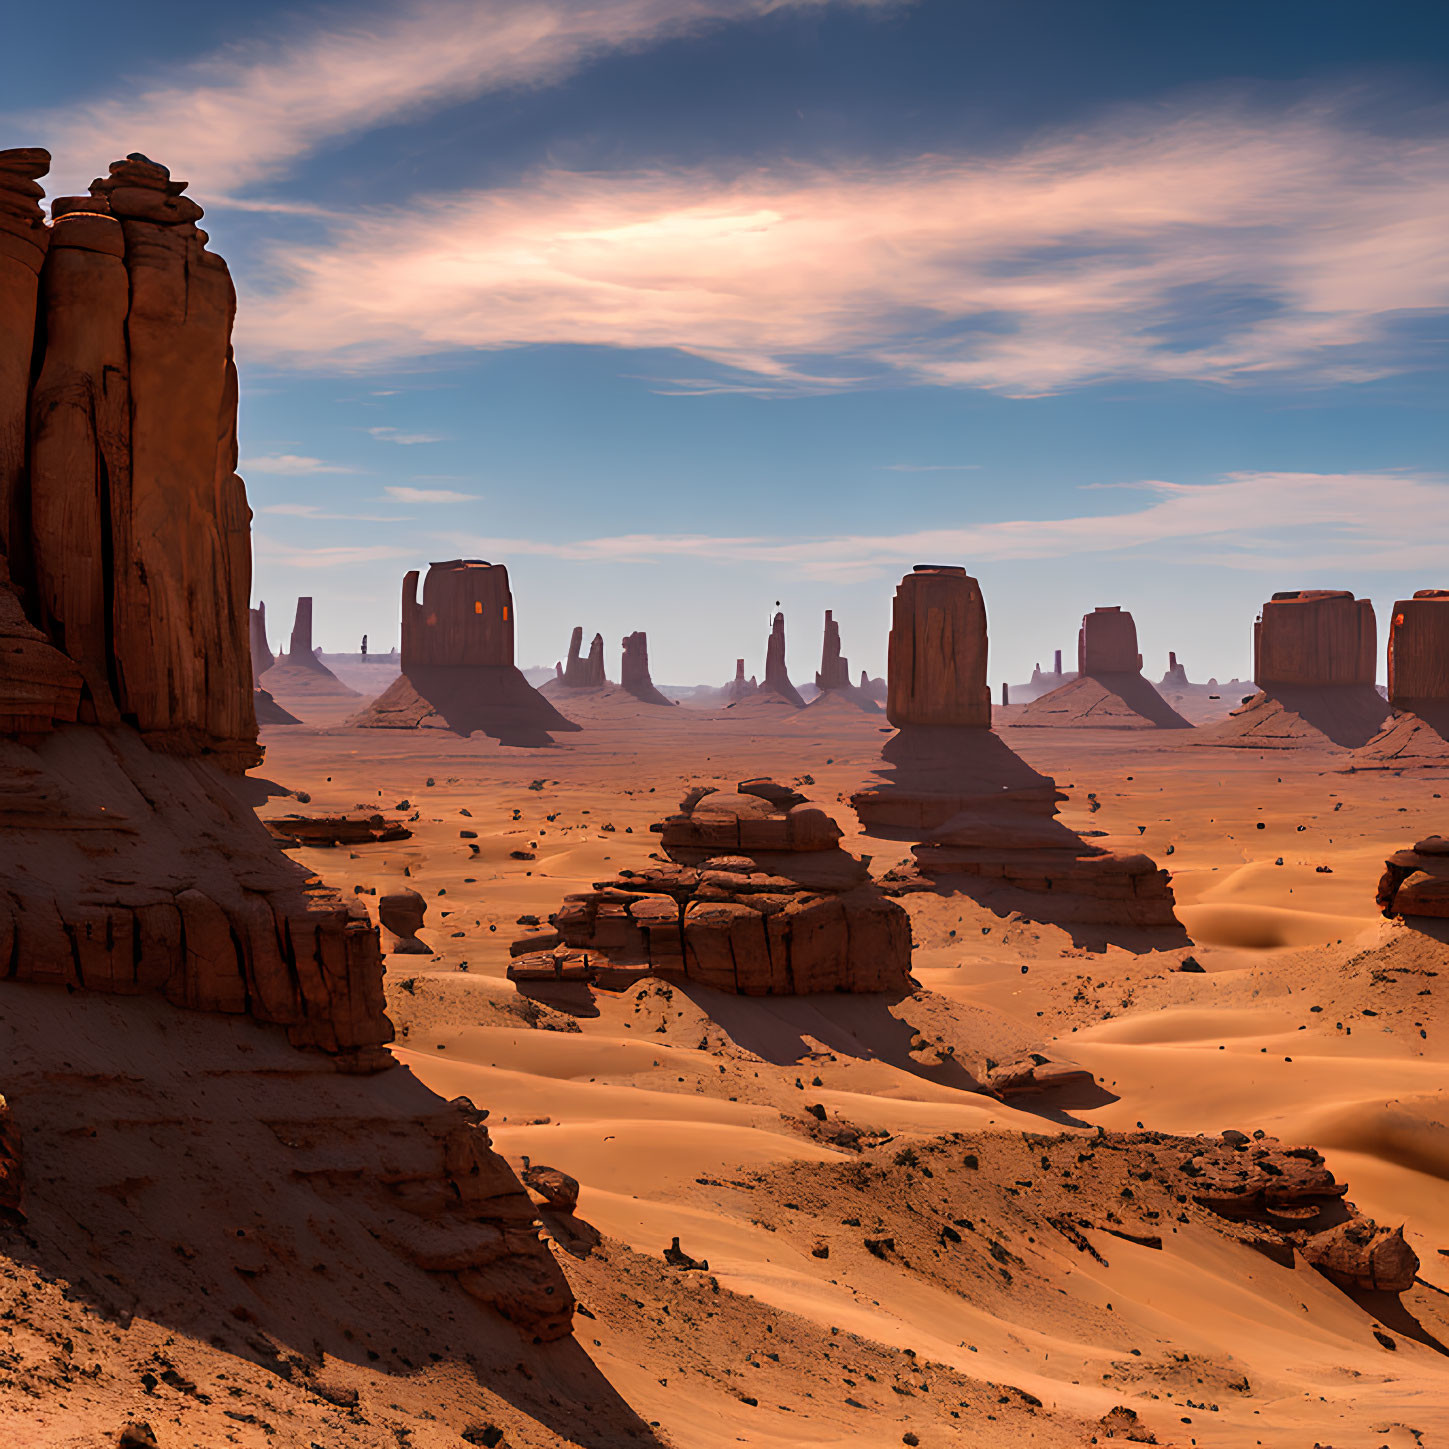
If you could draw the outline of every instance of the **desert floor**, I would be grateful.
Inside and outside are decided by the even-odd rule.
[[[886,720],[851,708],[649,709],[613,691],[564,706],[586,728],[553,748],[507,749],[481,737],[346,728],[347,702],[311,707],[309,724],[266,730],[265,776],[275,793],[262,814],[380,811],[413,819],[407,842],[294,853],[335,887],[369,894],[411,884],[430,901],[424,937],[436,954],[388,958],[388,993],[400,1061],[431,1089],[488,1107],[495,1144],[515,1163],[548,1163],[582,1182],[576,1216],[543,1215],[581,1304],[577,1338],[619,1395],[670,1445],[1086,1444],[1114,1405],[1128,1405],[1163,1445],[1413,1445],[1449,1436],[1449,1134],[1444,1122],[1445,1023],[1437,1003],[1449,947],[1377,915],[1373,893],[1385,854],[1445,826],[1449,775],[1363,772],[1340,750],[1249,751],[1200,746],[1189,732],[1059,731],[998,726],[1009,745],[1060,783],[1065,823],[1110,847],[1146,851],[1169,870],[1188,940],[1166,944],[996,915],[963,894],[909,894],[919,991],[909,996],[746,999],[649,979],[620,993],[568,987],[522,995],[504,975],[517,923],[656,849],[650,829],[691,785],[773,775],[828,808],[878,875],[906,852],[861,836],[847,797],[871,776]],[[1099,1132],[1256,1130],[1320,1148],[1363,1212],[1405,1228],[1423,1267],[1403,1301],[1358,1302],[1303,1265],[1284,1268],[1216,1229],[1161,1183],[1127,1179]],[[1103,1089],[1087,1101],[1019,1111],[973,1090],[986,1062],[1027,1047],[1089,1067]],[[1144,1213],[1160,1225],[1157,1246],[1110,1230]],[[675,1236],[708,1273],[667,1268],[661,1254]],[[1065,1206],[1086,1248],[1050,1225]],[[841,1125],[862,1129],[857,1147],[837,1145]]]

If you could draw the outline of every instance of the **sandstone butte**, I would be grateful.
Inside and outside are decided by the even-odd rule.
[[[641,631],[636,631],[623,638],[620,676],[621,686],[625,691],[642,702],[666,706],[674,704],[656,688],[652,681],[649,665],[647,635]]]
[[[745,678],[745,660],[741,658],[736,661],[736,670],[734,678],[721,687],[718,692],[722,703],[728,705],[748,697],[757,691],[758,685],[755,677]]]
[[[572,1296],[537,1233],[531,1203],[474,1112],[444,1102],[392,1068],[377,930],[360,904],[342,901],[278,850],[234,779],[259,760],[249,653],[250,515],[237,461],[232,281],[196,224],[202,213],[164,168],[137,154],[113,164],[86,197],[62,198],[48,227],[38,205],[46,152],[0,151],[0,632],[0,869],[0,949],[6,961],[6,1197],[77,1274],[117,1285],[118,1313],[160,1312],[203,1338],[231,1332],[206,1297],[228,1294],[254,1245],[209,1246],[206,1203],[266,1224],[278,1274],[300,1260],[291,1299],[324,1317],[339,1310],[313,1283],[321,1236],[359,1255],[385,1253],[372,1293],[383,1277],[442,1275],[538,1339],[570,1333]],[[101,1236],[61,1240],[74,1212]],[[178,1099],[188,1103],[183,1131],[168,1129]]]
[[[767,644],[765,677],[759,692],[773,696],[795,707],[804,707],[804,701],[790,679],[786,663],[785,623],[783,613],[777,612],[773,619],[771,632]]]
[[[603,655],[603,638],[597,633],[591,642],[588,656],[582,656],[583,629],[580,625],[573,629],[566,663],[557,682],[569,689],[602,689],[607,683]]]
[[[1090,845],[1055,818],[1059,794],[1053,781],[1021,760],[990,728],[990,700],[986,682],[988,642],[986,610],[979,585],[961,567],[919,566],[902,580],[895,596],[889,645],[888,714],[898,733],[883,746],[880,782],[852,795],[851,803],[868,835],[912,842],[918,875],[946,880],[1004,910],[1016,909],[1036,919],[1104,928],[1151,929],[1186,939],[1177,920],[1168,875],[1144,854],[1114,854]],[[884,878],[893,889],[919,888],[909,872],[896,871]]]
[[[815,681],[819,694],[809,707],[828,705],[833,701],[844,701],[869,712],[878,712],[879,702],[872,693],[868,675],[862,670],[860,686],[853,684],[850,677],[849,660],[842,655],[839,626],[831,610],[826,610],[824,620],[821,669],[816,673]]]
[[[1254,678],[1258,691],[1217,726],[1199,732],[1198,743],[1248,748],[1361,747],[1381,730],[1390,709],[1376,689],[1377,631],[1372,602],[1338,590],[1279,591],[1265,604],[1254,626]]]
[[[323,663],[314,647],[313,636],[313,599],[310,595],[298,597],[287,653],[278,658],[257,677],[257,684],[271,695],[280,695],[289,703],[305,709],[310,700],[345,700],[358,698],[357,692],[346,685]]]
[[[841,829],[826,813],[792,788],[762,779],[742,782],[735,791],[700,786],[688,792],[678,812],[653,827],[670,862],[599,881],[592,892],[571,895],[549,919],[553,929],[524,936],[514,943],[514,981],[549,981],[596,974],[601,964],[626,973],[677,977],[741,995],[793,995],[820,992],[908,991],[912,939],[908,915],[874,886],[864,863],[840,848]],[[593,953],[600,961],[579,960],[578,952]]]
[[[479,730],[510,745],[551,744],[551,731],[577,731],[580,726],[564,718],[541,693],[531,686],[515,663],[515,610],[506,567],[480,560],[459,559],[431,564],[418,601],[419,571],[409,571],[402,585],[401,674],[383,694],[364,709],[352,722],[361,727],[400,729],[444,729],[464,736]]]
[[[1074,679],[1030,701],[1014,724],[1024,727],[1147,729],[1191,729],[1191,724],[1174,710],[1152,684],[1144,678],[1133,615],[1117,606],[1102,606],[1083,617],[1078,637],[1078,672]]]
[[[1387,653],[1388,696],[1394,712],[1381,731],[1354,756],[1359,764],[1384,768],[1442,768],[1449,759],[1449,590],[1426,589],[1395,603],[1390,625]]]

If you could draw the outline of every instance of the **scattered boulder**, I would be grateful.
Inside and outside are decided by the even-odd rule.
[[[991,1091],[1005,1100],[1021,1097],[1035,1096],[1066,1089],[1090,1088],[1097,1082],[1091,1072],[1072,1064],[1054,1061],[1039,1053],[1027,1053],[992,1068],[987,1074],[985,1084]]]
[[[401,821],[387,819],[378,813],[363,817],[335,816],[312,817],[290,814],[267,819],[263,823],[274,838],[285,847],[292,848],[304,846],[329,848],[344,845],[370,844],[407,839],[413,834]]]
[[[1449,837],[1435,835],[1419,840],[1412,849],[1397,852],[1386,859],[1384,874],[1380,878],[1376,898],[1382,914],[1389,917],[1449,917]]]
[[[1417,1256],[1404,1238],[1402,1228],[1386,1229],[1367,1219],[1355,1219],[1306,1237],[1301,1249],[1308,1262],[1339,1286],[1364,1291],[1404,1292],[1412,1286],[1420,1266]]]
[[[419,939],[417,934],[423,925],[427,907],[426,899],[417,891],[407,888],[382,894],[377,903],[380,923],[397,938],[393,947],[393,954],[432,954],[431,948]]]
[[[521,1177],[523,1183],[542,1197],[549,1207],[564,1213],[572,1213],[575,1209],[579,1198],[580,1185],[577,1179],[555,1168],[540,1164],[527,1163]]]

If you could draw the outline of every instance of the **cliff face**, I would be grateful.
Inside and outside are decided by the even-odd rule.
[[[4,465],[0,503],[11,575],[31,619],[72,661],[84,682],[78,717],[99,722],[131,721],[154,746],[175,753],[212,756],[227,769],[241,771],[260,760],[250,691],[233,685],[249,678],[250,513],[236,466],[236,376],[229,343],[236,300],[225,262],[207,251],[198,208],[162,168],[138,156],[116,163],[85,197],[61,199],[53,225],[45,229],[37,203],[44,158],[11,151],[0,189],[17,200],[17,177],[33,214],[2,213],[10,245],[0,254],[9,358],[0,378]],[[34,379],[22,404],[14,396],[17,382],[26,371]],[[26,440],[17,467],[16,436]],[[25,279],[42,255],[33,285]]]
[[[344,902],[278,849],[231,777],[261,759],[253,708],[249,510],[235,467],[236,376],[229,345],[234,299],[224,262],[206,252],[197,208],[162,168],[139,156],[115,164],[88,197],[61,200],[49,228],[38,209],[44,152],[0,152],[0,879],[0,946],[7,1020],[30,1011],[51,1026],[12,1051],[16,1122],[49,1167],[32,1195],[37,1219],[55,1222],[57,1173],[102,1162],[167,1197],[192,1180],[191,1146],[132,1133],[124,1165],[91,1146],[78,1153],[56,1110],[58,1074],[71,1092],[92,1063],[91,1099],[152,1095],[187,1102],[187,1131],[221,1144],[207,1210],[265,1184],[285,1200],[269,1220],[280,1225],[302,1200],[289,1164],[275,1160],[259,1113],[287,1106],[286,1146],[324,1139],[339,1115],[320,1082],[392,1067],[378,933],[360,902]],[[447,1108],[435,1097],[385,1086],[355,1087],[366,1126],[352,1148],[324,1148],[318,1160],[351,1195],[344,1210],[309,1204],[302,1211],[356,1228],[364,1218],[392,1225],[396,1251],[546,1339],[568,1334],[573,1299],[533,1226],[533,1209],[512,1172],[492,1151],[480,1114]],[[174,1280],[176,1238],[148,1262],[130,1248],[109,1260],[148,1295]],[[80,1175],[70,1193],[122,1201],[110,1178]],[[127,1131],[138,1107],[122,1102],[114,1123],[96,1106],[103,1139]],[[310,608],[300,609],[292,646],[300,661],[311,661]],[[130,1037],[147,1030],[173,1054],[162,1062]],[[376,1125],[385,1119],[400,1140],[379,1158]],[[222,1105],[207,1093],[223,1060],[229,1077]],[[159,1002],[194,1012],[180,1026]],[[275,1078],[296,1077],[278,1098]]]
[[[1255,628],[1255,680],[1260,688],[1286,686],[1374,685],[1377,658],[1376,622],[1371,601],[1356,599],[1348,591],[1280,591],[1265,605]]]
[[[1420,701],[1449,701],[1449,590],[1419,590],[1412,599],[1397,601],[1394,606],[1388,642],[1388,686],[1390,702],[1401,707]]]
[[[960,567],[918,565],[899,585],[895,595],[889,645],[887,715],[893,726],[938,725],[990,728],[991,700],[987,679],[987,620],[979,584]]]
[[[1079,633],[1079,674],[1088,675],[1104,673],[1136,673],[1142,668],[1142,658],[1138,650],[1136,629],[1132,615],[1117,606],[1097,607],[1083,618]]]
[[[403,588],[401,661],[403,669],[433,666],[513,667],[514,663],[513,600],[506,567],[477,560],[455,560],[431,565],[424,583],[422,602],[417,599],[418,570],[407,573]]]

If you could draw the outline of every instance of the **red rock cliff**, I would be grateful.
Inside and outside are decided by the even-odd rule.
[[[919,565],[900,583],[895,594],[889,646],[887,716],[896,727],[912,725],[991,727],[991,700],[987,679],[987,619],[979,584],[960,567]]]
[[[1390,703],[1408,707],[1413,701],[1449,700],[1449,590],[1420,590],[1409,600],[1395,602],[1389,635],[1387,668]]]
[[[1375,680],[1377,641],[1373,604],[1368,600],[1358,600],[1346,591],[1317,590],[1277,592],[1264,607],[1254,630],[1255,659],[1254,678],[1260,689],[1275,685],[1322,687],[1332,685],[1372,685]]]

